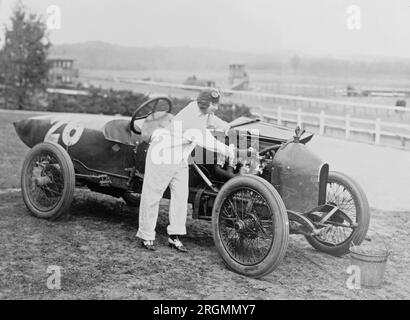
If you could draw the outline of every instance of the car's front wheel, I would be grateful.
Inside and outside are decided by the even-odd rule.
[[[368,201],[364,192],[360,186],[353,179],[342,173],[338,172],[329,172],[327,187],[326,203],[338,208],[343,212],[337,211],[324,223],[326,224],[321,230],[320,234],[306,237],[307,241],[317,250],[330,254],[338,256],[348,253],[351,244],[358,245],[362,243],[367,233],[370,220],[370,211]],[[309,217],[319,223],[322,218],[312,215]],[[324,212],[325,215],[332,212]],[[329,210],[333,207],[329,206]]]
[[[24,202],[31,214],[39,218],[54,220],[60,217],[67,212],[72,201],[75,185],[75,174],[73,165],[69,155],[60,145],[52,143],[42,143],[33,147],[28,153],[23,164],[21,176],[21,182],[22,194]]]
[[[215,245],[222,258],[229,268],[241,274],[252,277],[258,278],[268,274],[278,266],[284,257],[287,248],[289,231],[287,212],[284,204],[278,192],[268,183],[260,177],[247,175],[233,178],[223,185],[216,198],[212,214],[212,226]]]

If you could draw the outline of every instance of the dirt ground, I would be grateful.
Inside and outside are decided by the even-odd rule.
[[[229,271],[218,254],[214,245],[209,222],[192,220],[189,216],[187,226],[188,234],[184,242],[189,250],[187,254],[176,253],[166,246],[167,209],[168,201],[163,201],[157,229],[159,251],[149,252],[139,247],[135,238],[137,227],[137,209],[126,206],[122,200],[78,189],[69,215],[62,220],[53,222],[38,219],[28,214],[19,191],[19,173],[22,161],[27,149],[17,138],[11,124],[12,119],[24,118],[28,115],[7,115],[0,113],[0,299],[410,299],[410,251],[408,247],[410,240],[410,212],[372,209],[371,225],[368,236],[373,242],[382,237],[392,251],[388,261],[383,284],[380,289],[347,289],[346,282],[349,276],[345,270],[351,264],[348,256],[338,258],[315,251],[301,236],[291,236],[286,256],[281,265],[269,275],[259,280],[248,278]],[[51,290],[47,289],[47,267],[54,265],[62,267],[61,290]]]
[[[250,279],[227,270],[214,246],[209,222],[187,220],[188,235],[184,241],[190,253],[182,254],[168,248],[166,233],[168,201],[164,200],[157,229],[159,250],[152,253],[139,247],[135,238],[137,227],[136,209],[128,207],[120,200],[80,190],[76,194],[70,215],[61,221],[51,222],[38,219],[29,215],[18,192],[11,192],[0,195],[0,298],[5,299],[27,298],[34,299],[393,299],[410,299],[409,251],[405,249],[409,244],[410,213],[372,211],[372,229],[385,239],[393,251],[387,265],[383,286],[379,289],[350,290],[345,284],[348,277],[346,270],[350,263],[349,257],[338,258],[317,252],[300,236],[292,236],[286,256],[279,268],[261,280]],[[47,290],[47,268],[50,264],[62,267],[61,290]]]

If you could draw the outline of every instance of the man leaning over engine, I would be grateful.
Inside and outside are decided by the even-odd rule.
[[[155,236],[155,229],[157,221],[160,201],[165,190],[169,185],[171,193],[169,213],[169,224],[167,228],[169,246],[183,252],[187,251],[179,237],[186,234],[186,227],[187,209],[189,189],[188,180],[189,173],[188,168],[188,158],[197,145],[231,159],[235,159],[235,149],[233,145],[228,146],[216,140],[207,128],[219,129],[227,132],[230,128],[229,124],[214,115],[220,100],[220,94],[218,90],[212,89],[206,89],[199,93],[197,100],[190,103],[176,115],[167,130],[161,129],[155,131],[152,136],[146,159],[146,164],[139,211],[139,228],[137,234],[143,247],[149,250],[157,250],[154,244]]]

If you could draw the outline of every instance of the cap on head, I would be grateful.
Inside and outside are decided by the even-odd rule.
[[[218,90],[214,89],[206,89],[202,91],[201,91],[198,96],[197,98],[198,106],[201,108],[205,109],[209,107],[210,103],[214,103],[215,104],[219,103],[220,97],[220,93]]]

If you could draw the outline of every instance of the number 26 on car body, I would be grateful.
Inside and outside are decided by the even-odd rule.
[[[44,140],[44,142],[58,143],[59,137],[60,139],[60,134],[55,132],[64,125],[66,125],[62,132],[62,143],[68,147],[75,145],[79,141],[84,130],[84,128],[81,124],[63,121],[57,121],[57,122],[53,124],[46,134]]]

